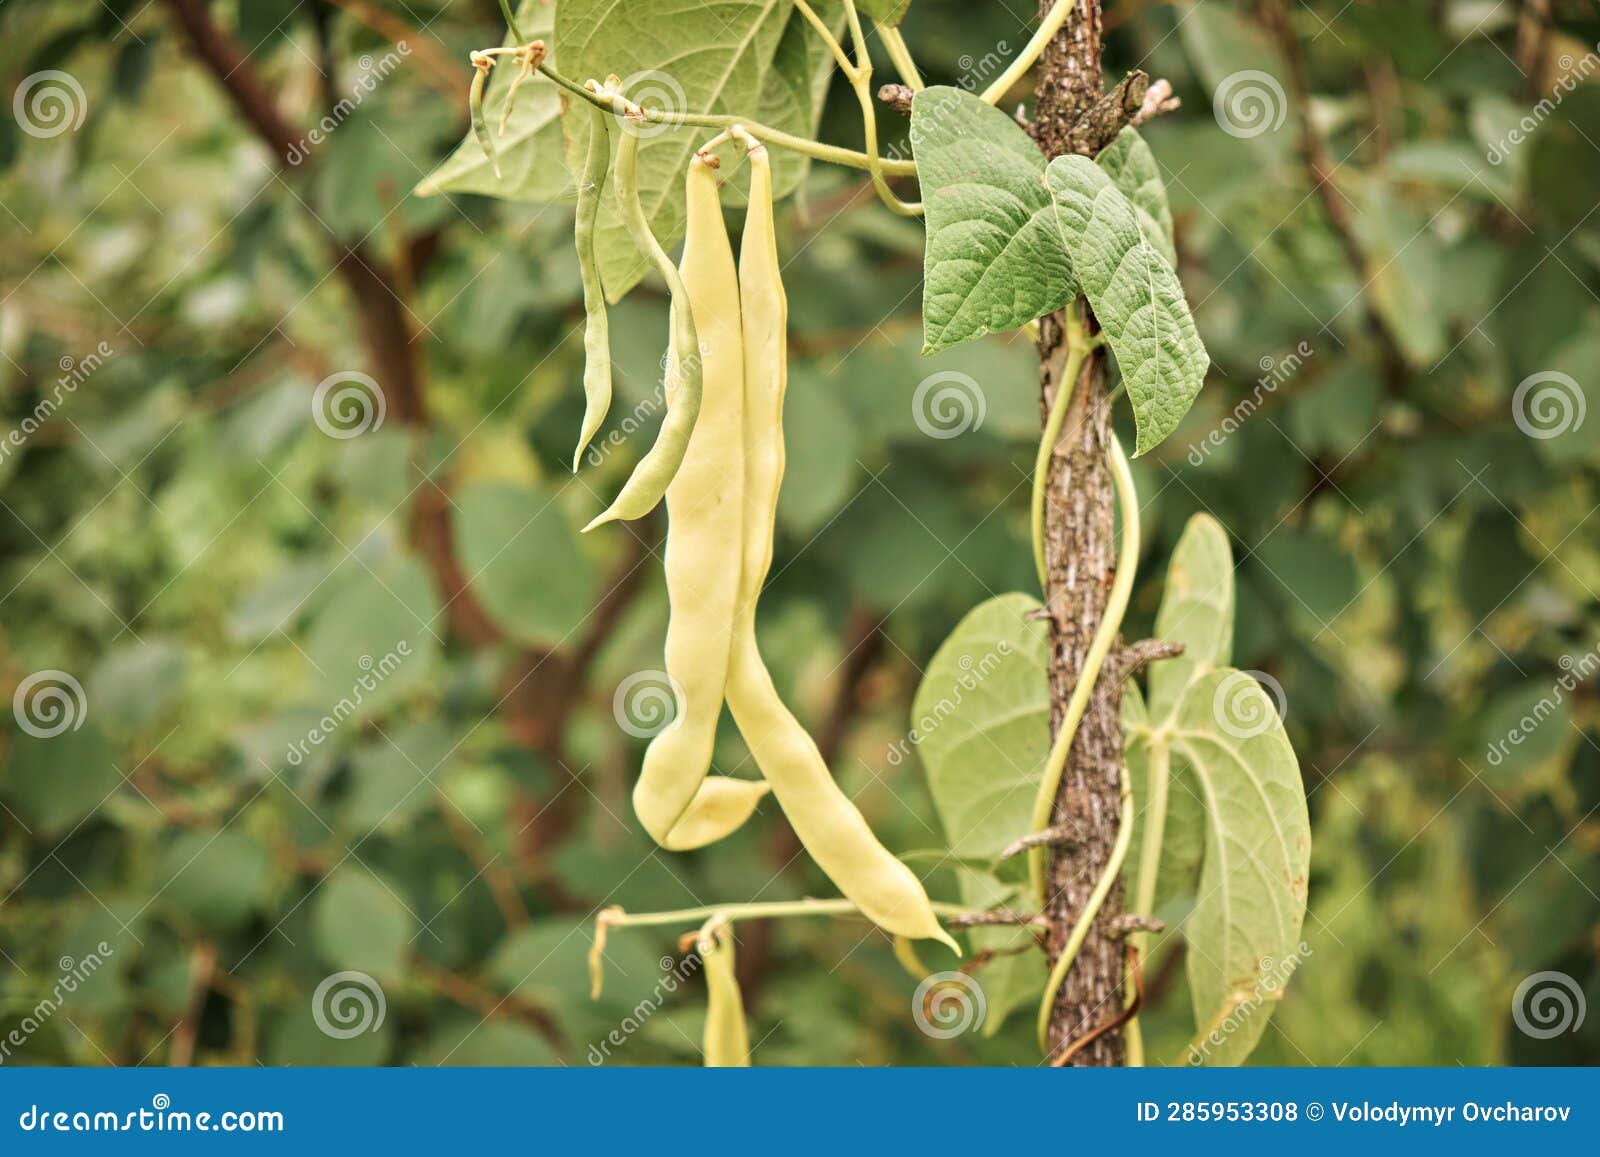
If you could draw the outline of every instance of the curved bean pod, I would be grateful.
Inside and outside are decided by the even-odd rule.
[[[897,936],[937,939],[960,952],[940,925],[919,878],[878,841],[858,809],[836,784],[813,740],[783,704],[759,652],[755,627],[756,603],[771,564],[776,506],[785,462],[781,412],[786,388],[786,303],[773,223],[770,163],[765,147],[748,141],[751,170],[749,205],[739,265],[745,367],[743,564],[727,691],[728,705],[754,757],[807,851],[847,898],[876,923]]]
[[[609,167],[609,134],[605,126],[606,114],[591,104],[591,131],[583,174],[579,182],[575,229],[575,239],[582,284],[585,313],[585,367],[583,380],[586,404],[580,435],[573,458],[573,471],[577,471],[582,455],[607,415],[613,395],[608,318],[595,249],[595,235],[599,206]]]
[[[687,225],[680,273],[700,343],[703,404],[680,466],[665,494],[669,520],[664,562],[670,610],[666,639],[666,669],[677,698],[677,719],[650,742],[633,795],[634,810],[651,836],[669,850],[685,850],[716,841],[744,823],[768,789],[764,783],[708,776],[726,685],[732,632],[740,590],[739,544],[742,529],[744,368],[737,275],[712,169],[697,157],[691,161],[685,181]]]
[[[473,131],[486,157],[490,162],[497,180],[502,176],[493,138],[488,125],[485,106],[485,95],[488,78],[494,62],[492,57],[475,51],[470,58],[476,70],[469,89],[469,112]]]
[[[636,245],[650,259],[667,284],[673,302],[670,347],[678,356],[669,358],[666,385],[667,413],[654,444],[637,465],[612,505],[583,528],[585,532],[609,521],[639,519],[660,502],[681,464],[701,409],[702,377],[699,341],[684,285],[676,267],[652,233],[637,191],[638,134],[625,123],[617,141],[614,187],[624,221]],[[604,118],[609,134],[618,137],[614,119],[626,118],[628,105],[618,97],[614,100],[615,117]]]

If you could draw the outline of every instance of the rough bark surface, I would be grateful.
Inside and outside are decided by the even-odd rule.
[[[1057,727],[1079,675],[1091,640],[1102,619],[1116,557],[1113,487],[1107,465],[1108,413],[1103,350],[1085,361],[1052,463],[1045,519],[1053,729]],[[1053,962],[1106,865],[1119,823],[1123,750],[1120,723],[1120,683],[1102,675],[1080,724],[1058,793],[1052,823],[1073,833],[1074,843],[1055,848],[1049,865],[1049,949]],[[1042,57],[1033,128],[1035,138],[1049,157],[1075,151],[1091,153],[1103,142],[1087,140],[1080,121],[1101,100],[1100,0],[1079,0],[1075,11]],[[1058,995],[1050,1026],[1051,1055],[1117,1014],[1122,1006],[1123,950],[1114,933],[1124,907],[1120,882],[1108,897]],[[1060,387],[1065,358],[1063,322],[1059,314],[1040,321],[1041,409],[1046,413]],[[1121,1030],[1107,1033],[1074,1056],[1072,1064],[1105,1067],[1123,1063]]]

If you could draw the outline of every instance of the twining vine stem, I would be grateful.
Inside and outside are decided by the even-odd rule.
[[[1036,1024],[1037,1036],[1040,1050],[1048,1053],[1050,1020],[1057,994],[1110,890],[1120,871],[1130,845],[1134,821],[1133,799],[1127,776],[1123,775],[1121,783],[1119,826],[1115,842],[1105,868],[1070,933],[1050,973],[1039,1008]]]
[[[995,81],[985,89],[980,99],[993,106],[1027,73],[1062,27],[1076,5],[1077,0],[1056,0],[1055,4],[1041,21],[1033,36],[1020,54]]]
[[[1049,828],[1055,800],[1076,732],[1106,657],[1114,641],[1127,608],[1137,568],[1140,534],[1137,495],[1127,457],[1113,434],[1109,436],[1109,458],[1122,518],[1122,536],[1116,573],[1104,613],[1094,635],[1048,757],[1031,816],[1031,832],[1043,832]],[[1044,559],[1045,509],[1043,490],[1074,378],[1064,374],[1045,427],[1036,469],[1032,531],[1036,561]],[[1066,374],[1074,375],[1099,338],[1091,338],[1070,308],[1066,324],[1068,351]],[[1035,847],[1029,850],[1029,880],[1042,905],[1047,901],[1045,878],[1045,848]]]

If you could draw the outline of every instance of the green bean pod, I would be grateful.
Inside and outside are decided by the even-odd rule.
[[[632,520],[647,514],[660,502],[683,460],[701,408],[702,382],[701,358],[695,355],[700,348],[693,313],[680,275],[650,229],[637,189],[637,133],[625,125],[618,140],[613,184],[624,221],[636,245],[648,256],[666,282],[673,302],[669,353],[676,350],[677,358],[670,355],[666,379],[666,415],[653,446],[637,465],[612,505],[583,528],[587,531],[615,519]],[[614,118],[606,118],[607,129],[615,136]],[[617,116],[623,116],[623,104],[617,103]]]
[[[670,609],[664,662],[678,702],[676,720],[650,742],[633,795],[634,808],[644,827],[661,846],[680,851],[716,841],[744,823],[768,789],[764,783],[708,776],[726,685],[732,633],[740,591],[741,560],[737,546],[742,534],[744,365],[737,275],[712,168],[698,158],[691,160],[685,182],[687,225],[680,273],[699,340],[702,407],[678,471],[666,491],[669,526],[663,559]]]
[[[573,471],[577,471],[581,458],[609,411],[613,393],[608,317],[598,266],[595,244],[598,210],[609,167],[610,142],[605,123],[607,114],[590,104],[591,131],[584,170],[579,184],[575,229],[575,238],[583,291],[585,314],[585,364],[583,381],[586,403],[580,435],[573,459]]]
[[[469,111],[474,134],[491,165],[498,180],[501,176],[493,137],[488,126],[485,104],[485,92],[488,78],[493,66],[492,58],[473,55],[475,73],[469,91]]]
[[[754,143],[748,152],[751,169],[749,204],[738,271],[745,366],[743,559],[726,702],[757,763],[805,848],[838,888],[874,922],[899,937],[936,939],[959,951],[939,923],[919,878],[878,841],[862,814],[837,785],[815,743],[783,703],[760,654],[755,629],[756,604],[772,561],[775,515],[785,461],[781,413],[787,382],[786,339],[787,310],[773,220],[770,162],[765,148]]]
[[[705,969],[708,994],[708,1005],[703,1037],[704,1064],[708,1067],[746,1067],[750,1066],[748,1032],[742,998],[735,972],[735,953],[731,927],[724,921],[714,920],[702,928],[697,939],[697,949]]]

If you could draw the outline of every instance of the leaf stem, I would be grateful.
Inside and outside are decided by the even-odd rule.
[[[924,86],[924,82],[912,56],[898,28],[881,21],[875,21],[875,29],[903,82],[914,92],[920,91]]]
[[[736,903],[636,914],[627,913],[617,908],[604,910],[597,917],[597,922],[612,928],[698,925],[709,919],[720,918],[731,923],[742,920],[773,919],[820,916],[851,916],[860,914],[859,906],[846,899],[805,899],[796,901],[780,901],[749,903]],[[944,916],[975,915],[975,911],[958,904],[934,902],[932,906],[936,914]]]
[[[639,119],[658,124],[726,129],[736,124],[743,125],[750,133],[769,144],[789,149],[826,162],[870,172],[874,160],[863,153],[801,137],[738,116],[718,114],[667,113],[631,104],[632,113]],[[563,89],[608,111],[612,109],[611,98],[587,89],[545,62],[537,66],[539,72]],[[892,176],[914,176],[917,170],[913,161],[879,161],[884,174]]]
[[[854,0],[843,0],[849,25],[855,58],[855,66],[845,69],[862,114],[865,151],[872,183],[881,201],[894,213],[908,217],[923,216],[923,205],[901,200],[889,186],[885,178],[885,167],[878,151],[877,109],[870,86],[872,67],[859,14]]]
[[[1136,572],[1140,539],[1139,512],[1136,490],[1127,458],[1114,433],[1108,435],[1110,465],[1117,492],[1122,524],[1122,538],[1115,578],[1102,616],[1053,743],[1037,793],[1031,819],[1031,831],[1042,831],[1049,827],[1057,793],[1075,735],[1104,662],[1126,612]],[[1029,851],[1030,883],[1043,908],[1047,903],[1044,848],[1034,848]]]
[[[1077,6],[1077,0],[1056,0],[1055,4],[1041,21],[1033,36],[1017,58],[1011,64],[981,95],[981,100],[993,106],[1026,74]]]
[[[854,72],[854,66],[837,37],[806,0],[794,0],[794,6],[818,33],[824,44],[832,54],[841,70],[848,76]]]

